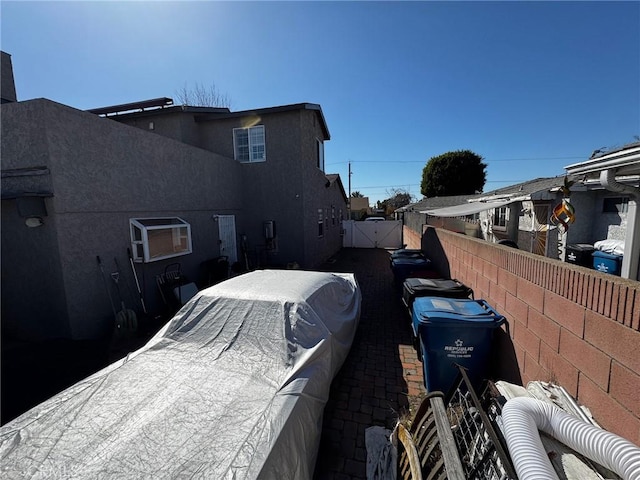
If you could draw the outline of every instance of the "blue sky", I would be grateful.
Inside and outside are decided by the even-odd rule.
[[[452,150],[469,149],[483,156],[488,165],[485,191],[543,176],[562,175],[566,165],[586,160],[596,148],[622,146],[640,135],[640,2],[236,2],[1,2],[1,49],[12,55],[18,100],[44,97],[82,110],[176,94],[184,84],[213,84],[230,97],[232,111],[306,102],[321,104],[332,139],[325,145],[326,173],[339,173],[347,190],[349,161],[352,169],[351,187],[376,201],[386,199],[396,188],[407,191],[419,199],[422,170],[430,157]]]

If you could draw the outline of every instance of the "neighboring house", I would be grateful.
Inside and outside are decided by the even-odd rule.
[[[554,207],[562,201],[563,194],[561,190],[564,184],[565,178],[561,177],[540,178],[495,190],[487,193],[478,195],[469,201],[469,204],[482,209],[477,213],[480,237],[490,242],[509,244],[513,242],[521,249],[537,254],[553,258],[558,258],[558,231],[550,220]]]
[[[595,191],[595,195],[572,195],[571,200],[579,216],[581,211],[592,212],[592,215],[586,214],[573,224],[568,233],[568,243],[592,243],[599,240],[611,239],[624,241],[624,253],[621,265],[621,277],[640,280],[640,209],[637,205],[640,201],[640,141],[631,144],[604,152],[595,152],[589,160],[565,167],[568,174],[579,177],[590,193]]]
[[[416,232],[422,232],[423,225],[428,223],[428,218],[426,214],[421,213],[427,210],[431,210],[454,206],[466,203],[469,199],[474,197],[474,195],[458,195],[456,196],[449,196],[424,198],[418,202],[401,207],[394,212],[396,219],[402,219],[405,226]],[[476,228],[469,222],[465,223],[454,217],[439,217],[438,223],[438,227],[453,231],[464,233],[466,229],[472,228],[475,232]]]
[[[130,247],[146,306],[153,315],[164,307],[156,282],[157,276],[179,263],[182,275],[200,286],[207,285],[205,262],[223,255],[240,268],[291,267],[314,268],[342,248],[341,221],[347,215],[347,198],[339,176],[324,173],[324,143],[330,137],[320,106],[307,103],[240,112],[217,108],[169,106],[169,98],[85,112],[45,99],[10,101],[1,106],[2,188],[2,333],[25,340],[61,337],[78,339],[97,338],[112,329],[113,315],[108,293],[118,311],[121,307],[117,286],[128,308],[141,308],[127,251]],[[3,54],[2,88],[11,83]],[[116,286],[111,274],[116,272],[115,258],[119,264],[120,280]],[[102,261],[106,276],[101,276],[97,255]]]
[[[371,215],[372,211],[369,204],[369,197],[349,197],[350,220],[362,220],[368,216]]]
[[[547,257],[565,260],[568,245],[579,244],[593,244],[599,240],[614,239],[627,239],[628,244],[624,252],[631,252],[623,258],[623,264],[629,266],[622,269],[622,275],[627,278],[638,279],[638,253],[640,241],[630,242],[638,236],[635,226],[638,222],[637,217],[636,201],[640,176],[639,143],[586,162],[567,167],[567,176],[540,178],[477,195],[426,199],[399,209],[398,214],[403,214],[405,225],[417,232],[425,224],[508,245],[516,244],[520,249]],[[562,203],[566,196],[575,210],[575,218],[566,231],[552,220],[554,208]],[[593,176],[613,165],[615,161],[624,162],[624,170],[621,166],[612,175],[618,179],[615,183],[610,180],[608,188]],[[573,182],[567,195],[563,190],[565,179]]]

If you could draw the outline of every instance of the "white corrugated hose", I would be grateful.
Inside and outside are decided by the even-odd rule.
[[[519,480],[557,480],[558,477],[546,453],[537,430],[545,432],[579,453],[616,473],[626,480],[640,480],[640,448],[622,437],[601,429],[561,410],[553,405],[533,398],[519,397],[507,401],[502,412],[502,417],[505,437]]]

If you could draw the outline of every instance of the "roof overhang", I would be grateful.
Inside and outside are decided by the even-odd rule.
[[[151,108],[154,109],[173,105],[173,99],[166,97],[162,97],[153,99],[130,103],[116,105],[85,110],[88,112],[98,115],[107,115],[105,116],[120,114],[135,111],[144,111]]]
[[[617,174],[622,175],[626,174],[631,175],[636,174],[640,174],[640,145],[600,156],[583,162],[570,165],[565,167],[568,174],[584,175],[585,174],[598,174],[602,171],[611,169],[615,169]]]
[[[346,203],[348,204],[348,198],[343,186],[340,175],[338,174],[327,174],[325,175],[330,184],[332,184],[337,183],[340,191]]]
[[[204,122],[230,118],[241,118],[249,116],[256,117],[261,117],[265,115],[285,112],[305,110],[314,111],[318,117],[324,136],[324,140],[330,140],[330,135],[325,118],[320,105],[311,103],[300,103],[294,104],[248,110],[231,112],[229,111],[223,113],[199,115],[195,117],[195,122]]]

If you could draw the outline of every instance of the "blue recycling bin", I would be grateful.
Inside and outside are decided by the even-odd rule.
[[[392,260],[396,258],[425,258],[424,254],[421,250],[417,249],[399,249],[394,251],[390,255],[390,259]]]
[[[621,271],[621,267],[623,256],[621,255],[612,254],[600,251],[595,251],[592,253],[593,261],[593,268],[601,272],[620,276]]]
[[[453,385],[458,373],[455,363],[465,367],[474,387],[478,387],[487,374],[495,329],[507,320],[484,300],[460,299],[437,297],[419,297],[414,300],[412,314],[412,328],[422,356],[425,387],[429,391],[440,391],[447,393]]]
[[[404,281],[414,272],[433,269],[432,263],[429,259],[422,257],[397,257],[391,259],[391,268],[396,282],[401,286]]]

